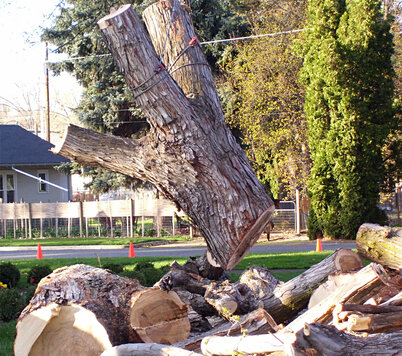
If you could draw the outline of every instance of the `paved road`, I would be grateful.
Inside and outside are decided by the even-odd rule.
[[[87,247],[83,246],[78,246],[73,248],[69,247],[59,248],[61,247],[42,247],[42,250],[44,258],[64,258],[103,257],[128,257],[128,247],[118,246],[113,247],[109,246],[97,247],[91,246]],[[135,248],[135,253],[137,257],[156,256],[187,257],[201,255],[205,252],[206,247],[153,247],[151,248]],[[274,243],[254,246],[251,250],[251,253],[281,253],[290,252],[315,251],[315,241],[306,241],[304,242]],[[0,247],[0,260],[9,259],[32,259],[36,258],[36,248],[5,248]],[[334,250],[338,248],[347,248],[352,249],[356,247],[355,241],[343,241],[337,242],[325,241],[321,243],[324,250]]]

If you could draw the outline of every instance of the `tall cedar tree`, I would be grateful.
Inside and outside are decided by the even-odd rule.
[[[309,184],[313,214],[317,227],[326,237],[354,239],[360,225],[365,222],[384,223],[384,216],[377,206],[379,198],[380,186],[384,179],[384,169],[381,151],[387,138],[396,124],[392,105],[394,72],[391,62],[393,47],[390,24],[383,16],[380,0],[310,0],[308,8],[308,28],[312,28],[305,36],[302,78],[306,86],[305,110],[309,131],[309,142],[313,164]]]
[[[238,54],[227,62],[228,80],[233,95],[232,100],[226,107],[229,114],[229,123],[240,130],[243,144],[250,160],[260,180],[267,185],[275,198],[294,198],[295,188],[304,191],[309,173],[309,158],[306,135],[307,129],[303,111],[304,97],[304,89],[299,80],[299,73],[302,63],[301,58],[293,52],[293,40],[299,37],[301,33],[293,33],[251,40],[237,45]],[[255,34],[275,33],[303,28],[305,24],[305,15],[306,1],[267,0],[257,9],[248,9],[248,17],[252,24],[252,29]]]
[[[116,9],[128,1],[118,0],[96,1],[92,0],[64,0],[59,3],[53,26],[43,29],[42,39],[49,42],[56,47],[56,52],[68,54],[69,58],[77,57],[81,60],[67,60],[50,66],[55,74],[65,71],[71,73],[83,87],[83,95],[80,103],[76,111],[81,122],[87,127],[102,132],[112,133],[119,136],[138,138],[146,133],[148,126],[141,112],[134,104],[132,95],[111,56],[110,56],[96,24],[99,19],[108,14],[112,6]],[[182,4],[191,13],[196,31],[201,41],[217,39],[247,34],[249,26],[244,17],[233,11],[229,2],[221,0],[182,0]],[[93,178],[89,186],[94,192],[102,192],[120,187],[124,185],[129,186],[139,181],[99,168],[88,167],[84,168],[75,164],[71,166],[61,168],[84,174]],[[217,63],[222,55],[223,45],[218,44],[204,47],[209,61],[217,74]],[[129,2],[140,13],[156,0],[131,0]]]

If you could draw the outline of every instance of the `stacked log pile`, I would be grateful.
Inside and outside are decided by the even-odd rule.
[[[402,281],[400,270],[373,262],[364,267],[359,256],[351,250],[339,249],[322,261],[286,283],[277,280],[265,267],[253,266],[244,271],[237,282],[230,282],[223,273],[214,281],[203,276],[204,257],[192,258],[183,266],[173,262],[170,270],[153,288],[145,288],[137,281],[115,275],[108,271],[80,264],[59,269],[41,281],[30,303],[22,313],[18,321],[15,354],[19,355],[195,355],[201,353],[205,355],[262,354],[285,355],[400,355],[402,350]],[[393,231],[389,244],[400,244],[399,231]],[[359,233],[369,234],[370,225],[363,225]],[[364,244],[359,234],[358,245]],[[373,225],[374,232],[382,228]],[[398,263],[392,257],[392,266]]]

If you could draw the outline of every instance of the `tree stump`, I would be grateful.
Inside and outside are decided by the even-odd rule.
[[[62,144],[53,151],[85,165],[96,165],[153,183],[161,193],[183,210],[200,230],[207,243],[208,250],[207,255],[210,264],[231,270],[243,257],[257,240],[265,227],[270,222],[274,209],[273,202],[253,171],[244,152],[236,142],[225,122],[210,69],[197,41],[190,43],[194,35],[190,17],[177,0],[166,0],[154,4],[144,12],[148,20],[153,19],[152,26],[158,27],[149,31],[158,49],[165,44],[167,49],[161,60],[154,48],[142,23],[131,6],[126,5],[100,20],[98,24],[110,50],[134,95],[136,103],[146,116],[151,128],[147,136],[138,140],[125,139],[96,133],[73,126],[69,127]],[[180,69],[167,71],[177,58]]]
[[[30,303],[22,312],[17,323],[17,334],[14,346],[15,356],[29,355],[34,356],[69,355],[100,355],[103,351],[116,345],[133,342],[143,342],[143,335],[132,328],[130,324],[130,314],[132,307],[132,295],[141,292],[143,296],[147,291],[135,280],[118,276],[106,270],[79,264],[58,269],[48,276],[41,280]],[[167,323],[166,315],[168,315],[172,325],[176,325],[175,314],[181,322],[185,323],[185,313],[177,314],[177,305],[171,302],[174,294],[164,292],[158,298],[158,302],[154,301],[151,305],[143,305],[144,315],[149,312],[147,308],[163,309],[165,313],[160,313],[160,320],[155,324]],[[171,342],[178,341],[176,336]],[[188,332],[184,337],[188,337]]]
[[[356,246],[359,254],[363,257],[372,261],[397,270],[402,269],[402,228],[393,228],[386,226],[382,226],[375,224],[366,223],[366,224],[361,225],[357,233],[356,242]]]

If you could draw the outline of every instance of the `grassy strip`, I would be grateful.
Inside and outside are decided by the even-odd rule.
[[[0,322],[0,355],[5,356],[13,355],[13,345],[15,337],[16,327],[16,321],[9,321],[11,322],[3,323]]]
[[[332,253],[334,251],[327,250],[322,252],[308,251],[310,252],[284,253],[256,253],[247,255],[235,268],[242,270],[250,266],[255,265],[263,266],[269,269],[306,269],[320,262]]]
[[[35,246],[39,243],[43,246],[55,246],[96,245],[128,245],[131,240],[134,244],[141,243],[145,243],[159,241],[188,241],[190,237],[186,236],[176,235],[178,236],[167,236],[162,238],[154,237],[108,238],[107,237],[101,238],[48,238],[26,239],[0,239],[0,246]]]

